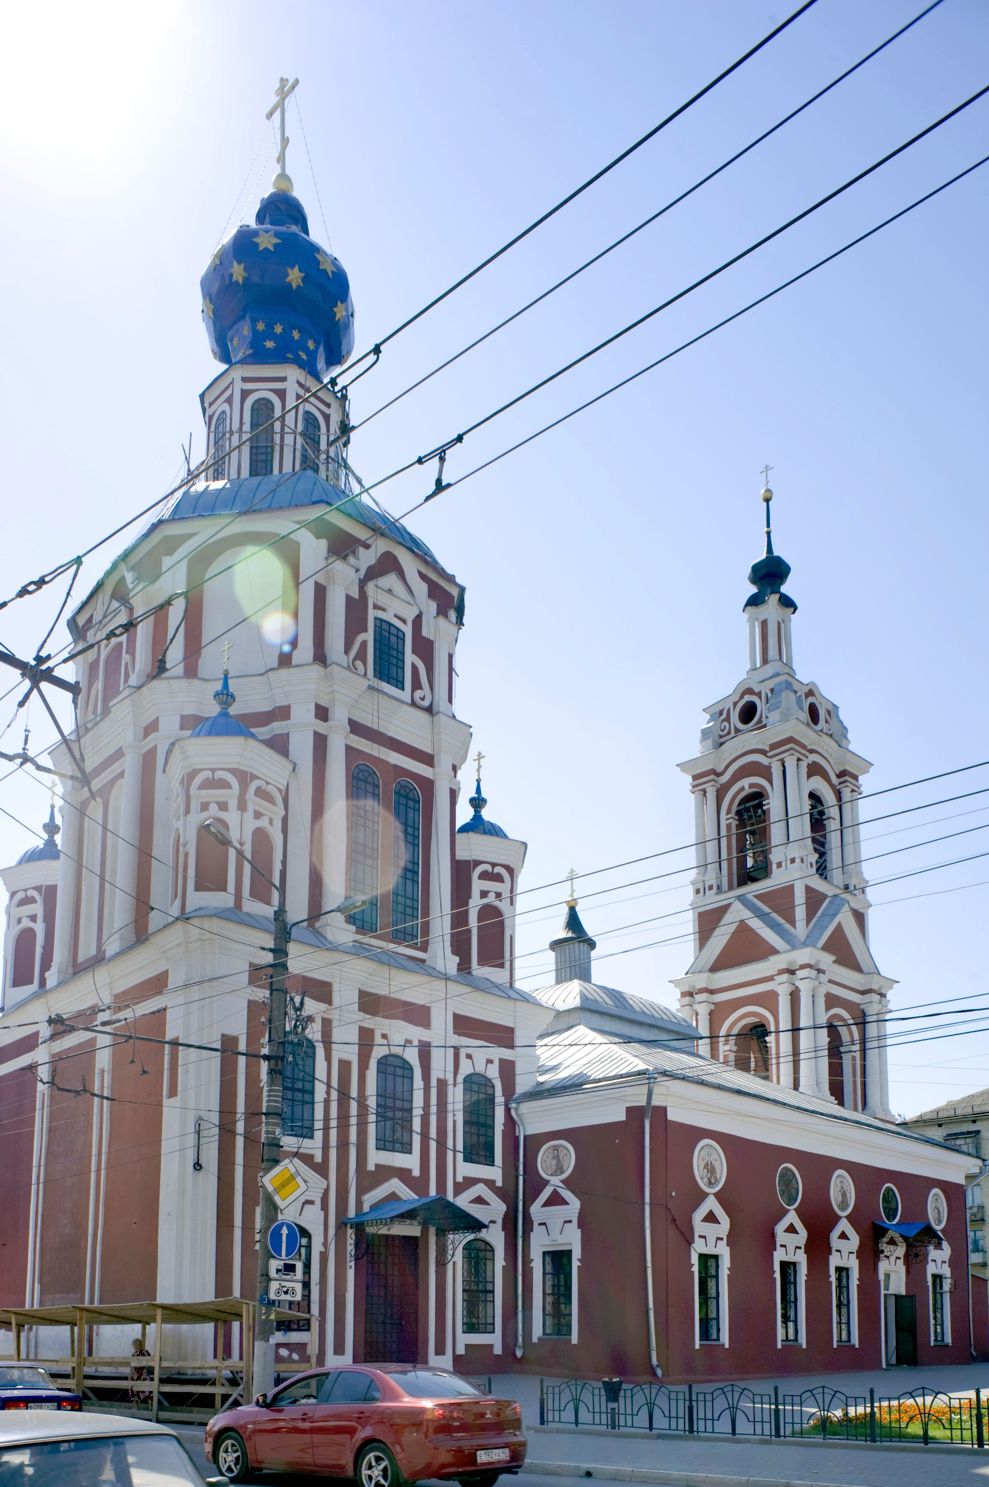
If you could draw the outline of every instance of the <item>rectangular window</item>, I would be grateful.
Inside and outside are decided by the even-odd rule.
[[[698,1257],[697,1283],[698,1287],[697,1303],[698,1307],[698,1334],[700,1342],[721,1342],[720,1291],[720,1256],[701,1253]]]
[[[981,1158],[981,1133],[977,1130],[954,1132],[946,1134],[940,1138],[944,1143],[972,1156]]]
[[[405,690],[405,656],[406,640],[405,631],[399,626],[379,616],[374,617],[373,655],[373,670],[375,678],[399,690]]]
[[[495,1330],[495,1251],[485,1240],[470,1240],[464,1247],[462,1263],[462,1329],[465,1334],[492,1334]]]
[[[943,1344],[947,1342],[947,1336],[945,1318],[945,1279],[944,1275],[937,1273],[931,1276],[931,1305],[932,1327],[932,1342],[936,1344]]]
[[[549,1337],[572,1337],[572,1251],[568,1249],[556,1250],[544,1250],[542,1255],[543,1301],[542,1335]]]
[[[310,1140],[315,1136],[315,1046],[308,1037],[287,1033],[283,1046],[282,1134],[286,1137]]]
[[[779,1272],[780,1337],[782,1342],[799,1342],[799,1279],[797,1261],[780,1261]]]
[[[835,1266],[834,1275],[835,1336],[837,1343],[852,1343],[851,1288],[851,1271],[849,1266]]]

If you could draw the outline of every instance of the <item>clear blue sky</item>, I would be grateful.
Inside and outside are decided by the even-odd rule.
[[[839,704],[855,748],[876,763],[866,788],[882,788],[989,757],[989,706],[985,684],[987,168],[821,273],[428,508],[413,524],[468,588],[457,706],[485,754],[489,815],[530,844],[524,887],[685,844],[693,830],[688,788],[675,763],[694,753],[704,705],[729,691],[746,667],[746,570],[760,549],[759,467],[772,464],[778,546],[793,566],[795,665]],[[0,557],[3,596],[147,503],[177,476],[188,431],[202,450],[197,394],[215,372],[200,322],[198,278],[219,238],[252,214],[274,166],[265,115],[279,73],[300,77],[288,164],[313,226],[350,271],[361,350],[654,124],[788,13],[756,0],[645,3],[355,4],[182,3],[28,6],[8,15],[2,151],[7,530]],[[351,460],[369,482],[437,443],[785,220],[989,81],[989,10],[983,0],[948,0],[926,21],[779,136],[533,313],[354,437]],[[922,9],[920,0],[822,0],[776,43],[516,251],[392,346],[353,396],[358,418],[686,187]],[[468,442],[446,469],[458,474],[807,265],[986,152],[987,100],[828,209]],[[989,857],[875,888],[872,944],[883,972],[898,979],[895,1008],[989,1005],[982,939]],[[664,998],[690,958],[687,873],[650,883],[648,875],[693,863],[689,852],[582,882],[582,914],[598,938],[597,979]],[[989,850],[989,793],[866,828],[866,851],[914,848],[866,865],[874,879]],[[908,1113],[985,1084],[989,1035],[974,1033],[893,1052],[893,1109]],[[558,891],[523,898],[520,976],[546,980]],[[0,638],[16,651],[33,651],[62,597],[45,593],[0,614]],[[864,816],[989,786],[987,770],[866,804]],[[45,814],[44,790],[25,773],[0,785],[0,805],[34,826]],[[393,511],[411,506],[433,477],[417,472],[381,492]],[[33,839],[2,817],[0,857],[11,862]],[[82,593],[105,566],[98,554],[79,583]],[[51,737],[35,706],[32,746]],[[932,837],[973,827],[971,835],[923,846]],[[19,747],[23,714],[0,745]]]

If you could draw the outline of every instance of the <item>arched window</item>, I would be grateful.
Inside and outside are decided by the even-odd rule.
[[[768,824],[765,793],[754,791],[745,795],[739,802],[735,812],[737,886],[764,880],[769,874],[768,841]]]
[[[766,1079],[770,1079],[769,1030],[764,1023],[754,1023],[747,1030],[737,1033],[735,1039],[734,1062],[736,1068]]]
[[[374,934],[379,928],[378,904],[380,817],[380,780],[375,770],[362,762],[354,767],[351,777],[350,837],[350,895],[368,899],[367,905],[350,916],[350,922],[357,930]]]
[[[225,480],[227,476],[227,460],[226,451],[227,447],[228,415],[224,408],[217,415],[214,422],[213,447],[214,456],[211,479],[216,480]]]
[[[300,469],[318,472],[320,460],[321,432],[319,421],[314,413],[308,409],[303,412],[301,424],[301,446]]]
[[[392,934],[395,939],[414,943],[420,939],[419,913],[420,909],[420,835],[421,803],[418,791],[408,781],[399,781],[393,792],[393,811],[395,823],[394,852],[395,879],[392,894]]]
[[[477,951],[476,962],[477,966],[503,968],[505,964],[505,921],[501,910],[493,904],[485,903],[479,909],[477,915]]]
[[[249,471],[250,476],[267,476],[273,472],[274,447],[274,433],[273,420],[275,416],[274,402],[267,398],[257,398],[251,406],[250,423],[251,429]]]
[[[812,848],[814,854],[816,874],[826,880],[829,874],[828,849],[828,813],[824,802],[819,794],[812,792],[808,796],[809,812],[809,825]]]
[[[481,1239],[473,1239],[466,1243],[462,1252],[462,1329],[465,1334],[489,1334],[495,1332],[495,1251],[489,1243]]]
[[[463,1161],[473,1164],[491,1166],[495,1161],[495,1087],[492,1081],[482,1074],[469,1073],[463,1082]]]
[[[376,1072],[376,1096],[375,1137],[378,1150],[411,1153],[413,1148],[413,1072],[411,1064],[401,1056],[388,1054],[378,1060]]]
[[[35,986],[37,972],[37,959],[38,937],[36,929],[29,925],[19,930],[14,941],[14,949],[12,961],[11,986],[15,988]]]

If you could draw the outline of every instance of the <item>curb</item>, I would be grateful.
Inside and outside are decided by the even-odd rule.
[[[843,1484],[829,1484],[816,1479],[812,1482],[777,1477],[769,1478],[735,1475],[719,1475],[649,1468],[607,1467],[581,1468],[578,1464],[538,1462],[527,1462],[524,1468],[526,1474],[591,1478],[660,1484],[670,1487],[843,1487]]]

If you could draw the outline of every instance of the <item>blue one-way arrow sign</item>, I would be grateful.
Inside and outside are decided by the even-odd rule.
[[[301,1240],[300,1231],[297,1225],[289,1221],[278,1221],[268,1230],[267,1242],[270,1253],[277,1259],[285,1260],[293,1258],[299,1252]]]

